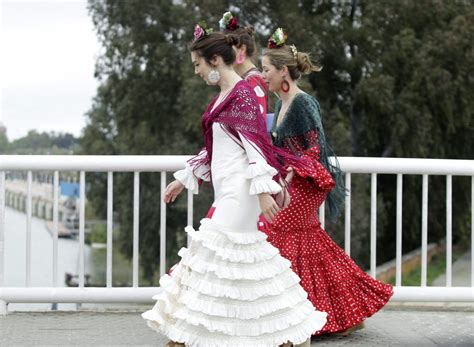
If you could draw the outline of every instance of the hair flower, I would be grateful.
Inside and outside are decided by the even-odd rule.
[[[232,31],[238,28],[239,28],[239,23],[238,25],[237,17],[233,16],[231,12],[229,11],[224,13],[222,18],[219,21],[219,27],[222,31],[227,29]]]
[[[285,31],[281,28],[277,28],[275,31],[268,40],[267,47],[270,48],[277,48],[282,47],[285,43],[287,39],[287,35]]]
[[[204,21],[200,21],[199,23],[195,25],[194,30],[194,41],[196,41],[208,35],[213,32],[213,29],[212,28],[208,28],[206,22]]]

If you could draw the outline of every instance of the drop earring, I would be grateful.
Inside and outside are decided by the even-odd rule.
[[[211,69],[208,74],[207,76],[208,82],[212,84],[216,84],[218,83],[220,79],[220,75],[219,71],[215,70],[216,69]]]
[[[289,91],[290,87],[289,82],[284,79],[281,83],[281,87],[280,87],[283,92],[287,93]]]

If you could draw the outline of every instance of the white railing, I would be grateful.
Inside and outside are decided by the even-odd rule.
[[[166,266],[166,206],[163,201],[167,172],[180,170],[189,156],[0,156],[0,314],[7,313],[7,303],[51,303],[72,302],[76,303],[95,302],[101,303],[122,302],[151,302],[151,296],[156,294],[157,287],[139,287],[138,281],[139,275],[139,196],[140,172],[157,172],[161,174],[160,219],[160,276],[164,273]],[[350,192],[351,184],[351,174],[371,174],[370,258],[370,274],[375,277],[376,260],[377,174],[397,174],[396,233],[396,283],[394,301],[447,301],[470,302],[474,301],[473,289],[474,285],[474,160],[458,160],[340,157],[339,161],[342,169],[345,173],[345,183]],[[85,172],[107,172],[107,235],[106,288],[84,288],[85,208]],[[53,238],[53,280],[50,287],[31,287],[31,201],[32,171],[54,171]],[[26,282],[24,287],[4,287],[5,259],[5,214],[5,175],[6,171],[27,171],[27,207]],[[80,171],[79,287],[75,288],[66,288],[58,287],[58,221],[59,171]],[[112,236],[113,172],[134,172],[132,283],[130,288],[113,288],[112,283]],[[402,192],[403,178],[405,174],[422,175],[422,240],[421,287],[401,287],[402,233]],[[471,287],[451,287],[452,278],[452,176],[471,176],[471,256]],[[427,269],[428,201],[428,175],[446,175],[447,192],[446,199],[446,255],[447,259],[446,274],[446,287],[426,287]],[[345,250],[350,256],[351,222],[351,195],[347,194],[345,204]],[[188,206],[187,225],[193,225],[193,196],[188,191]],[[320,210],[320,219],[324,225],[324,205]]]

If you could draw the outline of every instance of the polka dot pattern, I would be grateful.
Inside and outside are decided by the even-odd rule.
[[[324,201],[328,192],[335,186],[331,176],[319,162],[319,147],[313,147],[302,154],[313,163],[313,167],[305,172],[295,171],[295,175],[290,185],[291,202],[289,206],[278,214],[271,225],[267,223],[260,223],[260,229],[268,235],[268,241],[280,250],[281,254],[291,262],[293,271],[301,278],[301,284],[308,294],[309,299],[317,310],[329,313],[327,323],[317,335],[343,331],[358,324],[378,311],[387,303],[393,293],[392,286],[372,278],[359,268],[351,258],[326,234],[319,221],[317,213],[318,209]]]
[[[242,77],[249,83],[255,93],[257,97],[257,101],[259,105],[259,109],[260,113],[265,120],[267,109],[267,85],[263,79],[261,72],[256,69],[253,69],[247,73],[248,74]]]

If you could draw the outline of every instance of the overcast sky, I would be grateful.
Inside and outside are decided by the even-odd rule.
[[[0,0],[1,23],[0,28],[0,62],[1,108],[0,119],[7,128],[7,135],[10,140],[25,136],[29,130],[67,132],[78,136],[85,125],[85,114],[89,109],[98,83],[93,77],[95,61],[100,49],[94,32],[93,25],[86,8],[86,0],[32,0],[28,1],[18,0]]]

